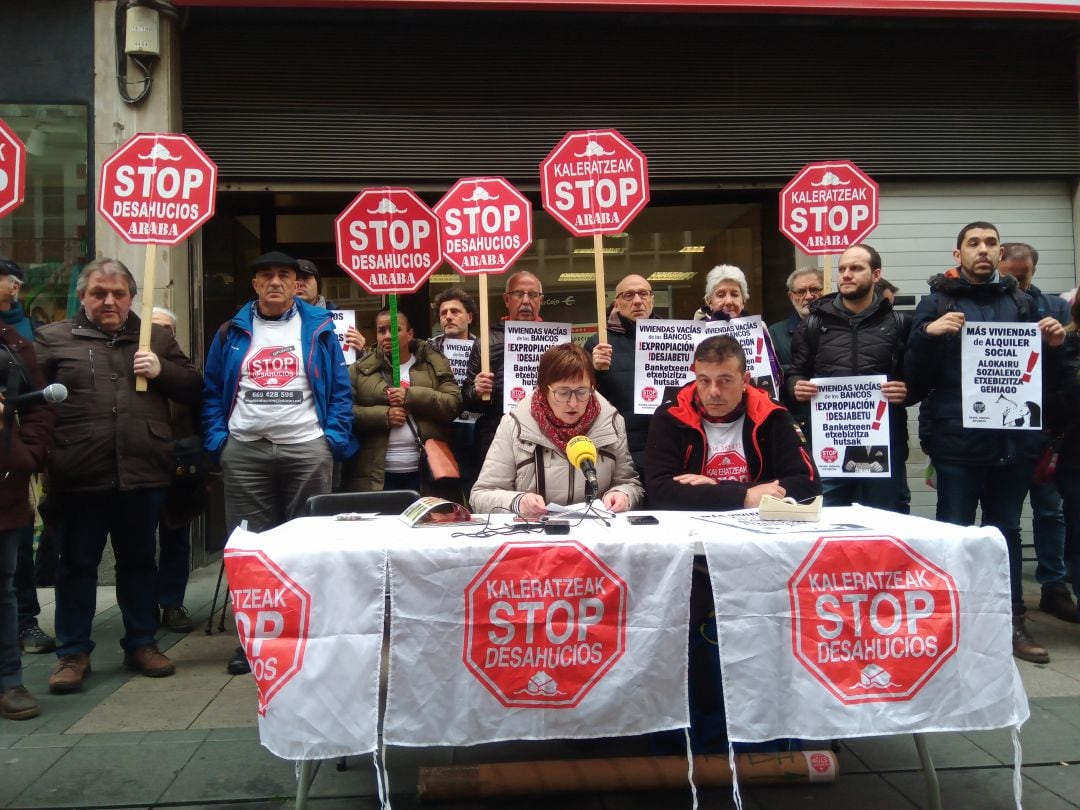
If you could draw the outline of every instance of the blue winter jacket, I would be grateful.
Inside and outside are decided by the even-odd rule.
[[[360,445],[352,432],[352,404],[351,385],[341,348],[328,312],[297,299],[298,315],[301,319],[301,342],[305,355],[305,368],[312,391],[318,420],[331,447],[335,460],[342,461],[355,454]],[[205,449],[217,458],[229,435],[228,424],[238,393],[241,367],[250,347],[255,301],[244,305],[229,323],[223,336],[219,329],[212,340],[205,367],[202,415]]]
[[[1000,430],[964,428],[962,421],[961,362],[961,335],[933,336],[927,334],[925,327],[947,311],[961,311],[968,322],[1037,322],[1040,318],[1029,296],[1019,291],[1015,279],[1006,276],[990,283],[971,284],[954,270],[930,279],[930,292],[917,306],[905,356],[905,380],[908,387],[909,403],[924,401],[920,416],[920,438],[926,451],[934,462],[976,465],[1006,465],[1035,462],[1045,442],[1039,430]],[[1044,404],[1047,390],[1052,390],[1059,370],[1060,350],[1048,349],[1044,343],[1043,362]],[[1021,314],[1019,302],[1023,302],[1027,312]]]

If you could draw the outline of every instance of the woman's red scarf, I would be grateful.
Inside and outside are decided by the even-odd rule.
[[[558,449],[565,453],[567,441],[575,436],[587,434],[599,414],[599,404],[595,394],[591,395],[581,418],[575,424],[567,424],[559,419],[554,413],[548,402],[547,396],[538,390],[533,393],[531,405],[531,414],[536,421],[542,434],[554,443]]]

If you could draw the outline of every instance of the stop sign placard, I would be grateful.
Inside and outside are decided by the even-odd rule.
[[[649,186],[647,158],[615,129],[569,132],[540,165],[540,176],[543,208],[576,236],[620,233],[649,201]]]
[[[274,696],[301,670],[308,636],[311,605],[311,596],[260,550],[225,550],[224,560],[239,639],[250,664],[257,686],[259,699],[258,712],[263,715]]]
[[[780,192],[780,230],[803,252],[814,255],[842,253],[848,246],[861,242],[877,226],[879,215],[879,191],[877,183],[849,160],[806,164]]]
[[[410,293],[417,291],[442,262],[438,216],[409,188],[363,189],[335,220],[335,238],[338,265],[370,294]]]
[[[218,168],[188,136],[180,134],[141,133],[134,136],[104,162],[102,168],[97,210],[127,243],[175,245],[188,237],[214,214]]]
[[[960,632],[958,591],[951,576],[899,539],[888,536],[820,537],[787,584],[792,614],[792,644],[795,657],[830,692],[845,704],[910,700],[957,650]]]
[[[24,202],[27,154],[25,145],[8,125],[0,119],[0,216],[3,216]]]
[[[465,633],[463,659],[466,666],[504,707],[574,708],[625,653],[627,589],[625,582],[586,547],[575,541],[554,542],[539,540],[507,543],[500,547],[465,588]]]
[[[498,274],[506,272],[532,244],[532,209],[529,200],[502,176],[460,179],[433,208],[440,220],[443,258],[463,275]]]

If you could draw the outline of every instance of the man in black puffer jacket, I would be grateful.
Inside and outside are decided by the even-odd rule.
[[[889,477],[871,478],[824,478],[822,484],[825,505],[833,506],[856,503],[901,512],[901,495],[906,474],[907,440],[905,401],[908,389],[903,381],[903,353],[911,322],[896,312],[874,287],[881,276],[881,257],[873,247],[858,243],[848,248],[840,258],[837,280],[839,292],[814,301],[810,306],[810,313],[792,338],[792,369],[785,382],[789,398],[801,403],[808,402],[819,390],[811,378],[884,375],[889,378],[881,390],[890,404],[890,430]]]
[[[632,459],[640,477],[645,480],[644,461],[650,421],[650,415],[634,413],[635,391],[634,381],[636,360],[636,321],[653,317],[654,298],[650,283],[641,275],[628,275],[616,285],[614,305],[607,320],[608,339],[606,343],[600,343],[597,336],[590,337],[583,348],[591,355],[597,381],[597,389],[623,416],[626,424],[628,444]]]
[[[983,524],[1000,529],[1008,544],[1013,611],[1013,654],[1036,664],[1049,662],[1048,652],[1031,638],[1025,627],[1021,575],[1020,516],[1023,502],[1043,441],[1038,430],[971,429],[963,427],[961,363],[961,336],[965,321],[1003,323],[1034,322],[1037,317],[1029,296],[1018,289],[1015,278],[998,276],[998,267],[1002,254],[998,228],[987,222],[973,222],[960,231],[953,257],[959,266],[929,280],[931,292],[918,303],[905,359],[905,373],[910,403],[928,399],[920,433],[937,474],[937,520],[960,525],[973,525],[977,506],[981,505]],[[1045,388],[1053,387],[1065,332],[1060,322],[1049,316],[1037,321],[1043,341],[1043,380]]]

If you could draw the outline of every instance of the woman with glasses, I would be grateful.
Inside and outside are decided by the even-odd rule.
[[[644,492],[629,453],[624,420],[611,404],[595,391],[596,381],[590,356],[580,347],[570,342],[549,348],[540,359],[536,389],[502,419],[471,494],[472,510],[486,514],[498,508],[508,509],[530,520],[544,515],[548,504],[568,505],[585,501],[585,476],[567,459],[567,441],[576,436],[587,436],[597,448],[598,497],[610,512],[627,511],[642,502]]]
[[[713,321],[740,318],[749,299],[748,285],[743,271],[734,265],[718,265],[707,273],[704,298],[705,304],[694,315],[695,320]],[[753,379],[753,384],[767,389],[774,398],[779,398],[779,392],[783,390],[783,372],[769,330],[763,326],[763,338],[773,377],[776,381],[777,389],[772,391],[766,383],[768,378]]]

